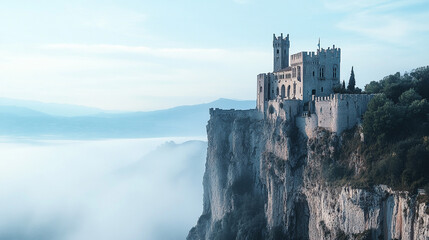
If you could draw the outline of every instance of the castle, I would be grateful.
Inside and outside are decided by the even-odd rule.
[[[273,38],[273,72],[259,74],[257,77],[257,110],[263,114],[265,118],[275,118],[279,117],[296,123],[298,127],[309,135],[318,127],[322,127],[338,134],[347,129],[351,128],[361,121],[363,115],[367,108],[367,104],[373,95],[361,94],[342,94],[334,93],[334,88],[341,86],[340,75],[341,49],[334,46],[332,48],[324,49],[319,47],[316,52],[301,52],[291,55],[289,60],[289,49],[290,45],[289,36],[283,37],[283,34],[277,37],[274,33]]]

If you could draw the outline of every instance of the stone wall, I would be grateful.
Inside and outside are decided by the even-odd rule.
[[[374,95],[362,94],[330,94],[332,95],[321,97],[314,97],[314,112],[317,116],[317,121],[318,127],[326,128],[327,129],[338,134],[345,130],[349,129],[360,123],[367,108],[368,103]]]
[[[216,108],[210,108],[209,110],[210,116],[211,118],[216,117],[231,117],[238,118],[236,117],[245,118],[259,119],[262,120],[264,115],[257,110],[258,109],[240,110],[230,109],[228,110]]]
[[[318,97],[313,97],[313,101],[310,102],[310,111],[303,111],[303,101],[299,100],[286,100],[279,97],[265,102],[263,114],[264,114],[265,118],[272,119],[278,118],[292,122],[296,122],[299,129],[310,138],[316,128],[320,127],[336,133],[339,135],[345,130],[350,129],[361,122],[363,115],[367,109],[367,106],[370,100],[374,95],[360,94],[332,94],[328,96]]]
[[[281,119],[290,121],[294,122],[295,120],[295,116],[296,116],[301,113],[302,105],[302,101],[300,100],[285,100],[278,97],[278,98],[268,101],[267,104],[265,114],[266,118],[272,119],[281,118]]]

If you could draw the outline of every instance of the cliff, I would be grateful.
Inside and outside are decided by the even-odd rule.
[[[211,110],[211,117],[207,127],[208,145],[206,168],[203,181],[204,191],[204,205],[203,212],[195,227],[191,229],[187,239],[375,239],[429,239],[429,204],[421,200],[422,196],[411,195],[407,192],[394,191],[388,187],[381,185],[360,189],[351,187],[346,184],[333,184],[327,180],[323,173],[324,163],[336,161],[343,142],[343,137],[320,129],[309,138],[292,123],[279,118],[265,120],[256,110],[240,111]],[[360,155],[352,151],[348,158],[348,165],[357,172],[365,170]]]

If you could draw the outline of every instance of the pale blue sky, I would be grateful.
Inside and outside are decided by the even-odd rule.
[[[428,65],[429,41],[429,2],[425,0],[350,0],[262,1],[253,0],[181,1],[22,1],[2,2],[0,10],[0,97],[24,99],[84,105],[108,109],[127,110],[149,110],[211,101],[221,97],[240,99],[255,99],[255,83],[257,73],[272,71],[272,33],[290,33],[291,53],[315,50],[320,36],[322,48],[334,45],[342,49],[341,79],[348,80],[351,66],[354,66],[358,86],[362,87],[371,80],[378,80],[391,73],[408,71],[417,67]]]

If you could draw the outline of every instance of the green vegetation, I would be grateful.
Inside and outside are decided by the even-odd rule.
[[[428,100],[429,96],[429,67],[422,67],[402,76],[398,73],[386,77],[378,82],[372,82],[365,87],[365,91],[369,93],[379,93],[370,101],[367,111],[364,116],[363,127],[366,142],[364,155],[368,166],[368,170],[365,177],[371,182],[387,184],[396,188],[412,191],[429,184],[429,106]]]
[[[355,75],[354,72],[353,67],[352,67],[350,76],[348,84],[346,89],[345,82],[344,80],[342,83],[342,84],[334,88],[334,93],[351,94],[358,94],[362,93],[362,90],[354,85],[356,85]]]
[[[351,73],[348,84],[347,89],[348,90],[351,92],[354,92],[355,90],[355,84],[356,84],[354,72],[353,68],[352,66]]]
[[[372,93],[377,94],[369,103],[363,121],[363,130],[365,141],[361,141],[359,133],[357,129],[345,132],[343,136],[344,143],[338,150],[336,154],[336,161],[326,161],[323,165],[322,173],[326,179],[332,182],[342,183],[347,182],[359,187],[371,186],[375,184],[385,184],[399,190],[407,190],[415,193],[418,188],[429,189],[429,101],[429,66],[416,69],[402,76],[398,73],[388,76],[378,82],[374,81],[365,86],[365,93]],[[357,175],[349,163],[353,152],[361,156],[364,162],[364,171]]]

